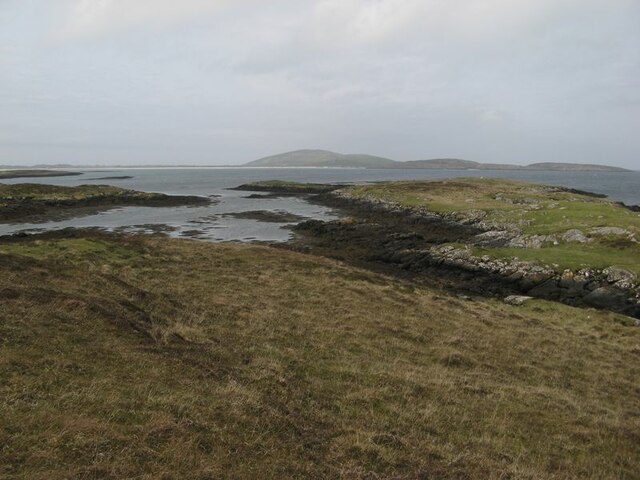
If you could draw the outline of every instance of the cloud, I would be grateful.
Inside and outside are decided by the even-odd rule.
[[[175,25],[197,16],[218,11],[232,0],[66,0],[61,8],[57,9],[54,36],[61,39],[72,40],[102,36],[129,29],[140,28],[164,28]]]
[[[155,156],[159,145],[174,146],[211,161],[217,151],[225,162],[249,160],[254,156],[291,148],[316,146],[345,151],[368,151],[402,159],[436,155],[456,155],[491,161],[533,161],[552,154],[581,161],[601,158],[604,151],[637,161],[629,152],[640,152],[640,142],[631,130],[640,120],[637,79],[640,75],[640,3],[636,0],[347,0],[55,0],[0,0],[0,61],[5,68],[0,69],[0,126],[5,138],[20,139],[22,154],[27,155],[30,138],[35,156],[54,140],[69,145],[121,145],[118,161],[126,161],[126,144],[132,145],[131,161],[141,158],[144,143]],[[598,147],[581,148],[582,143]]]

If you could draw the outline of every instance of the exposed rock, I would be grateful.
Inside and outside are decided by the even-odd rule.
[[[509,242],[508,246],[518,248],[530,248],[537,249],[542,247],[546,243],[558,244],[558,240],[555,236],[547,235],[534,235],[530,236],[519,236],[513,239]]]
[[[476,215],[474,210],[440,213],[431,212],[421,207],[407,207],[375,198],[355,198],[344,192],[338,191],[320,198],[334,206],[347,207],[350,214],[363,219],[347,223],[310,221],[298,225],[298,230],[322,236],[321,248],[335,249],[338,242],[351,248],[355,245],[360,249],[354,253],[370,261],[394,264],[398,269],[437,278],[444,283],[454,281],[470,291],[495,295],[501,298],[511,295],[550,299],[577,306],[588,305],[615,311],[638,318],[640,314],[640,290],[630,272],[608,271],[586,268],[574,272],[567,270],[562,274],[559,265],[540,265],[535,262],[524,262],[516,257],[497,259],[488,255],[474,256],[472,245],[491,247],[513,246],[525,248],[536,248],[561,240],[579,243],[592,240],[582,230],[572,229],[557,237],[550,235],[523,235],[518,225],[488,221],[480,214]],[[465,243],[466,247],[451,246]]]
[[[609,267],[602,272],[605,274],[608,282],[616,284],[620,288],[631,288],[633,285],[637,277],[634,273],[619,267]]]
[[[505,303],[511,305],[518,306],[522,305],[529,300],[533,299],[533,297],[527,296],[516,295],[507,296],[504,300]]]
[[[594,290],[584,297],[585,302],[590,305],[601,308],[611,308],[625,301],[625,294],[620,290],[610,287],[599,287]]]
[[[503,247],[509,245],[512,239],[512,234],[507,231],[488,231],[477,235],[473,238],[472,243],[479,246],[492,247]]]
[[[576,229],[572,229],[565,232],[562,236],[562,240],[569,242],[586,243],[592,241],[580,230]]]
[[[483,210],[473,209],[475,210],[469,210],[460,212],[460,217],[459,221],[464,224],[469,224],[476,223],[482,220],[487,216],[487,212]]]
[[[628,230],[623,228],[617,227],[597,227],[590,230],[589,233],[593,235],[601,236],[612,235],[629,235],[632,233]]]
[[[528,293],[533,296],[542,298],[553,299],[557,299],[561,297],[561,292],[558,287],[558,281],[554,278],[550,278],[528,291]]]

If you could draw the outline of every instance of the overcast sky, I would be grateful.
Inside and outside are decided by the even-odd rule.
[[[302,148],[323,148],[348,153],[369,153],[401,160],[452,157],[488,162],[533,163],[541,160],[612,164],[640,169],[640,0],[53,0],[0,0],[0,164],[68,163],[73,164],[237,164],[275,153]]]

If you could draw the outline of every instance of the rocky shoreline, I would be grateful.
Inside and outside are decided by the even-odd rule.
[[[330,222],[308,221],[297,225],[296,230],[299,234],[298,244],[310,250],[347,259],[382,263],[419,276],[438,276],[445,285],[480,294],[503,296],[522,295],[556,301],[576,306],[587,306],[609,310],[640,318],[640,284],[635,274],[622,268],[612,267],[601,269],[584,268],[576,271],[562,270],[552,265],[542,265],[517,259],[494,259],[486,255],[474,255],[473,246],[540,248],[549,242],[568,241],[587,244],[593,236],[612,232],[598,231],[583,232],[570,231],[561,238],[550,236],[525,236],[518,225],[486,221],[486,212],[478,210],[450,213],[437,213],[421,207],[408,207],[370,197],[355,197],[344,191],[333,191],[315,197],[315,201],[341,210],[353,220]],[[633,235],[629,234],[630,241],[636,241]],[[624,234],[621,228],[616,234]]]

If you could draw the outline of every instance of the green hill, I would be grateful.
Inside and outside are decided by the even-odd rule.
[[[253,161],[245,165],[251,167],[340,167],[363,168],[393,168],[398,162],[386,158],[364,154],[344,154],[323,150],[298,150],[266,157]]]

